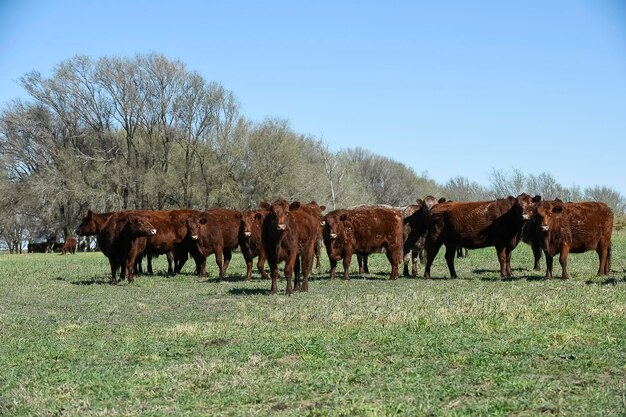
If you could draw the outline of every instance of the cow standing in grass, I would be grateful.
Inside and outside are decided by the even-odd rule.
[[[598,202],[565,203],[557,199],[553,201],[544,201],[538,204],[534,216],[534,233],[541,236],[541,247],[546,257],[546,279],[552,279],[553,257],[560,253],[559,259],[562,269],[562,279],[568,279],[567,260],[569,253],[580,253],[595,250],[599,257],[599,264],[598,275],[608,275],[610,271],[611,253],[611,242],[613,223],[613,212],[606,204]]]
[[[108,258],[111,269],[111,284],[117,284],[116,273],[117,269],[121,268],[120,275],[121,279],[127,278],[129,282],[133,282],[134,264],[136,258],[145,248],[146,240],[141,238],[157,235],[157,231],[147,218],[141,215],[124,212],[118,212],[110,216],[102,227],[98,235],[98,244],[103,254]]]
[[[297,201],[290,204],[283,199],[279,199],[270,205],[265,204],[261,206],[269,211],[262,225],[262,241],[267,260],[271,270],[270,274],[272,279],[271,294],[277,293],[277,282],[279,274],[278,266],[281,262],[285,262],[284,273],[287,280],[286,293],[290,295],[294,290],[304,292],[308,291],[308,280],[312,265],[315,245],[319,231],[320,219],[308,209],[300,209],[301,204]],[[295,274],[295,284],[292,288],[292,278]],[[300,283],[300,272],[304,278]]]
[[[533,216],[536,203],[540,201],[540,195],[533,198],[524,193],[516,197],[510,197],[493,201],[475,202],[446,202],[433,207],[431,211],[431,219],[426,240],[426,250],[427,260],[425,268],[424,277],[429,279],[432,264],[441,246],[446,245],[445,258],[452,278],[457,278],[454,263],[456,248],[460,246],[471,249],[495,246],[500,264],[500,276],[505,277],[511,277],[511,268],[510,264],[511,254],[521,239],[522,226]]]
[[[239,245],[246,264],[246,280],[251,280],[252,276],[253,259],[258,256],[257,267],[263,279],[268,279],[269,275],[264,269],[266,258],[261,238],[261,231],[263,222],[269,211],[265,209],[257,210],[246,210],[241,213],[241,220],[239,234]]]
[[[335,210],[325,215],[324,241],[331,266],[330,276],[333,280],[336,275],[336,268],[338,260],[343,260],[344,279],[349,279],[349,270],[352,254],[366,255],[384,251],[391,265],[391,279],[397,279],[399,264],[403,254],[403,220],[400,211],[388,206],[360,206],[355,208]]]

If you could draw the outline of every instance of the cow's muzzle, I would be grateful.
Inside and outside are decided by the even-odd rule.
[[[193,235],[191,235],[191,239],[195,241],[197,241],[199,238],[199,236],[195,234]]]
[[[542,231],[546,232],[549,231],[549,226],[547,225],[543,225],[541,226],[542,230]]]
[[[286,224],[278,224],[277,227],[277,229],[282,231],[286,230]]]
[[[157,230],[155,229],[149,229],[148,233],[150,234],[148,235],[155,235],[157,234]]]
[[[249,231],[245,231],[244,234],[245,237],[249,237],[251,236],[251,232]]]
[[[531,216],[530,214],[523,214],[522,217],[525,220],[529,220]]]
[[[330,236],[331,239],[336,239],[338,235],[335,233],[331,233]]]

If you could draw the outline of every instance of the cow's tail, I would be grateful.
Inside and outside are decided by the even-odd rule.
[[[607,249],[606,269],[606,273],[608,276],[611,272],[611,260],[612,246],[612,242],[610,242]]]

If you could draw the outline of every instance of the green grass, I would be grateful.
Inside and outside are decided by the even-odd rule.
[[[501,281],[494,248],[472,251],[469,258],[456,260],[459,279],[450,281],[441,253],[433,267],[433,279],[412,278],[388,279],[389,268],[382,254],[370,258],[370,275],[346,281],[327,279],[328,262],[310,283],[310,293],[269,296],[270,281],[244,281],[245,265],[237,253],[229,270],[231,279],[198,282],[189,264],[180,276],[138,277],[134,284],[109,285],[107,258],[98,253],[69,255],[46,254],[0,255],[0,416],[146,416],[175,415],[386,416],[390,415],[441,416],[483,415],[488,416],[626,416],[626,232],[614,234],[612,276],[596,278],[598,263],[595,252],[569,256],[570,281],[543,281],[543,273],[532,272],[532,256],[528,246],[522,244],[513,254],[514,279]],[[156,263],[157,271],[166,271],[163,256]],[[211,256],[209,273],[217,275]],[[554,274],[560,277],[560,267],[556,261]]]

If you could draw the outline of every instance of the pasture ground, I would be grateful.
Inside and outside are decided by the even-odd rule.
[[[0,416],[187,416],[206,415],[351,416],[355,415],[476,416],[626,416],[626,231],[614,234],[612,272],[610,277],[595,277],[598,266],[596,253],[570,255],[570,280],[542,280],[543,274],[532,271],[532,251],[523,243],[513,254],[514,279],[501,281],[494,248],[470,251],[470,257],[456,262],[460,279],[450,280],[441,252],[434,264],[432,281],[415,278],[388,279],[389,268],[383,255],[374,255],[369,262],[372,274],[359,278],[353,270],[351,281],[329,280],[325,253],[322,271],[314,273],[309,293],[269,296],[269,280],[244,281],[245,267],[240,254],[235,255],[226,280],[197,281],[188,264],[182,274],[173,278],[163,275],[138,277],[132,285],[109,286],[108,263],[101,253],[0,255]],[[156,271],[166,271],[163,256],[157,262]],[[214,257],[210,257],[208,270],[215,276]],[[555,262],[555,275],[560,277],[560,266]]]

